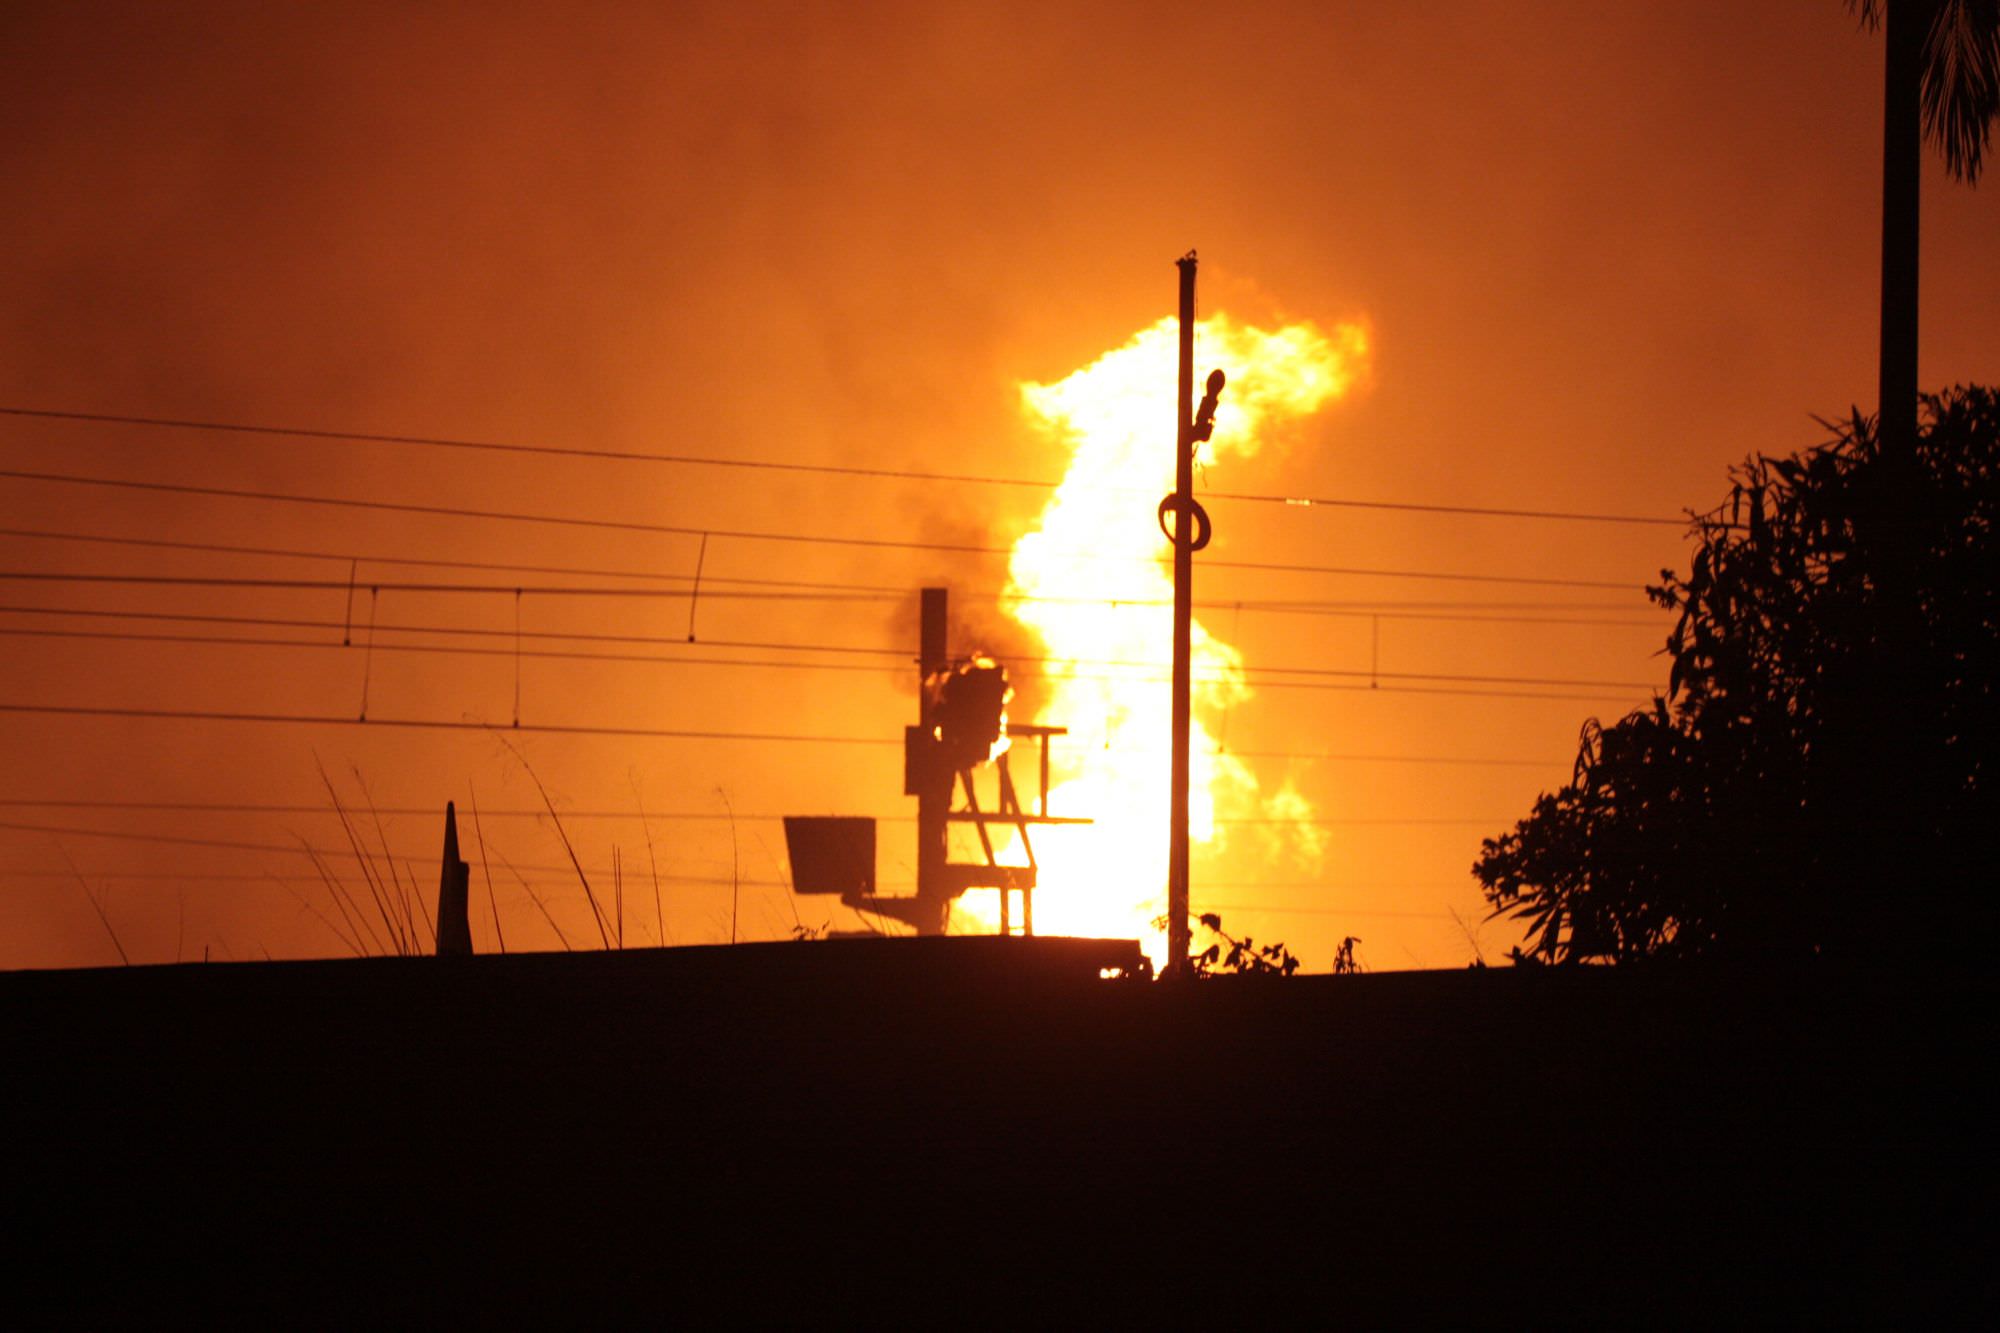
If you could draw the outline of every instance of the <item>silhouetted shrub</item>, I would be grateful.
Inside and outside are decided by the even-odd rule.
[[[1265,975],[1289,977],[1299,970],[1301,963],[1281,941],[1258,946],[1249,935],[1239,939],[1224,931],[1219,913],[1201,913],[1195,921],[1210,937],[1209,946],[1190,955],[1189,963],[1192,971],[1198,978],[1231,975]],[[1154,922],[1156,929],[1164,929],[1169,918],[1162,916]],[[1336,964],[1336,970],[1359,970],[1352,967],[1343,969]],[[1350,949],[1348,961],[1352,962]]]
[[[1586,723],[1571,784],[1543,797],[1511,833],[1485,841],[1474,869],[1495,912],[1526,923],[1525,960],[1570,961],[1727,953],[1928,952],[1987,940],[1994,919],[1987,848],[2000,821],[1993,774],[2000,661],[2000,394],[1975,386],[1924,399],[1924,424],[1914,453],[1884,454],[1871,421],[1855,413],[1827,444],[1791,458],[1756,457],[1733,469],[1729,500],[1693,522],[1694,553],[1686,579],[1666,570],[1651,597],[1680,616],[1665,646],[1671,664],[1666,694],[1611,726]]]

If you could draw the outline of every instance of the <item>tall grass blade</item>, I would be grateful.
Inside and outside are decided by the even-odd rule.
[[[425,928],[431,939],[431,945],[424,952],[435,953],[437,938],[436,926],[428,907],[429,897],[419,886],[416,862],[410,858],[404,858],[403,871],[408,875],[411,887],[409,898],[415,905]]]
[[[556,935],[565,951],[571,951],[573,947],[565,934],[533,887],[495,846],[493,853],[521,885]]]
[[[732,895],[730,921],[730,942],[733,946],[737,941],[738,910],[740,891],[740,869],[737,831],[733,808],[725,791],[718,786],[717,790],[728,815],[732,846]]]
[[[81,872],[59,840],[56,845],[63,858],[69,865],[86,899],[92,907],[114,945],[123,965],[130,966],[130,960],[108,918],[108,914],[96,895],[92,892]]]
[[[533,781],[583,888],[604,947],[607,951],[612,947],[610,933],[604,911],[590,883],[550,797],[536,772],[521,753],[501,735],[501,743],[511,752]]]
[[[377,912],[397,955],[408,955],[410,950],[367,852],[344,804],[326,772],[315,756],[320,775],[332,801],[364,882],[368,887]]]
[[[358,767],[351,765],[351,770],[368,806],[375,829],[383,860],[386,865],[412,953],[435,952],[434,930],[431,946],[427,949],[417,928],[417,915],[413,903],[420,904],[423,896],[412,875],[408,887],[398,873],[394,856],[389,846],[377,803]]]
[[[347,947],[357,956],[361,956],[361,951],[352,939],[314,906],[304,893],[274,876],[270,876],[270,881],[282,888],[299,902],[302,907],[320,921]]]
[[[480,863],[489,892],[489,903],[499,950],[503,955],[507,952],[490,869],[490,864],[487,860],[475,791],[470,796],[476,838],[479,846]]]
[[[616,946],[621,952],[624,948],[622,874],[622,855],[619,847],[615,843],[612,850],[613,858],[613,878]]]
[[[310,862],[326,887],[335,905],[357,942],[365,931],[377,952],[386,953],[387,949],[348,890],[303,836],[294,834],[299,840]],[[368,951],[364,948],[362,952],[365,957]]]
[[[650,823],[645,812],[635,777],[632,783],[637,806],[646,840],[654,893],[656,912],[656,943],[663,947],[668,943],[664,926],[660,880],[654,846],[650,831]]]

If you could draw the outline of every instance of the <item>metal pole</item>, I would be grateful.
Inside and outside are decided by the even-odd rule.
[[[920,737],[913,749],[917,770],[911,783],[918,798],[918,830],[917,897],[927,910],[918,930],[921,934],[942,934],[948,917],[951,892],[947,884],[948,818],[954,779],[951,770],[937,760],[934,735],[938,722],[925,681],[948,668],[948,594],[945,588],[923,588],[920,595],[919,722]]]
[[[1188,799],[1190,775],[1190,684],[1192,569],[1195,529],[1193,487],[1193,344],[1197,258],[1192,251],[1176,262],[1179,273],[1179,356],[1176,407],[1177,433],[1174,544],[1174,618],[1173,629],[1170,854],[1168,877],[1168,944],[1165,975],[1176,976],[1186,973],[1190,948]]]

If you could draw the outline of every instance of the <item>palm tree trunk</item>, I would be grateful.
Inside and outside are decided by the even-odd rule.
[[[1885,5],[1885,66],[1882,253],[1878,407],[1882,443],[1890,453],[1907,455],[1915,446],[1918,387],[1918,303],[1921,143],[1920,86],[1924,41],[1933,16],[1934,0],[1889,0]]]

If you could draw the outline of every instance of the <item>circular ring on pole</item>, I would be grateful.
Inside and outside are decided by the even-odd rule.
[[[1161,530],[1170,541],[1179,541],[1176,532],[1168,527],[1167,516],[1170,511],[1178,513],[1184,506],[1194,525],[1194,534],[1189,546],[1190,551],[1198,552],[1209,544],[1212,534],[1211,520],[1199,502],[1190,498],[1184,500],[1177,494],[1169,494],[1161,501],[1157,511],[1157,516]]]

